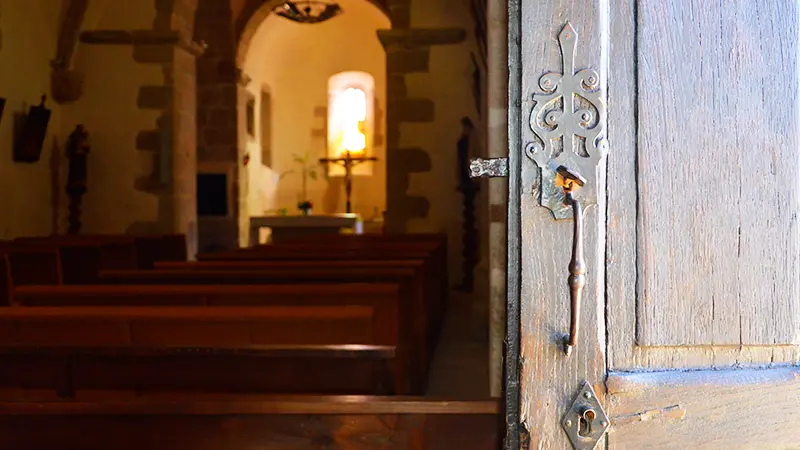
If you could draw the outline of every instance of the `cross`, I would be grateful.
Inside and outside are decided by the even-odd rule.
[[[319,161],[322,164],[326,164],[331,163],[341,165],[345,170],[345,182],[346,204],[346,213],[351,213],[351,201],[352,179],[352,169],[357,165],[366,162],[373,162],[378,161],[376,157],[354,156],[353,157],[349,151],[345,151],[344,156],[337,158],[320,158]]]

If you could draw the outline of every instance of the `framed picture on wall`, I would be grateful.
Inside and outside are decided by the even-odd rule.
[[[246,107],[245,115],[246,121],[246,130],[248,137],[255,138],[255,98],[250,98],[247,100]]]

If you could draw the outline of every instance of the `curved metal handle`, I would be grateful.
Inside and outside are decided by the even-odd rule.
[[[555,169],[557,175],[556,184],[563,188],[565,195],[564,204],[572,207],[573,217],[573,235],[572,256],[569,266],[568,284],[570,288],[571,314],[570,327],[570,333],[565,343],[565,352],[568,357],[577,341],[580,317],[580,311],[583,289],[586,284],[586,275],[587,269],[584,257],[583,240],[583,209],[581,203],[574,197],[574,192],[586,184],[586,179],[578,172],[564,166],[560,166]]]
[[[575,199],[572,190],[566,190],[565,202],[572,206],[573,214],[573,232],[572,257],[569,266],[569,271],[568,284],[570,288],[571,315],[570,326],[570,333],[565,343],[565,353],[568,357],[576,344],[580,321],[580,310],[583,290],[586,284],[586,278],[587,266],[584,258],[583,237],[583,208],[579,201]]]

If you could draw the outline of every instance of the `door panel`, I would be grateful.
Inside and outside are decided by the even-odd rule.
[[[611,39],[612,49],[609,82],[609,138],[613,145],[608,157],[607,291],[609,308],[609,358],[612,369],[655,368],[695,368],[798,361],[800,326],[800,237],[797,227],[797,214],[800,209],[800,177],[798,78],[798,8],[795,1],[769,0],[716,3],[686,0],[668,2],[641,0],[636,9],[629,0],[612,1]]]
[[[799,0],[734,0],[713,3],[705,0],[510,0],[510,64],[518,42],[521,71],[518,88],[511,73],[509,122],[521,119],[521,135],[510,125],[509,174],[519,174],[521,188],[519,237],[509,228],[509,252],[521,247],[519,273],[509,266],[509,295],[520,286],[520,424],[529,434],[529,448],[572,448],[561,425],[568,423],[564,415],[585,379],[592,384],[611,418],[607,448],[800,448],[800,427],[793,425],[790,413],[800,395],[800,369],[788,365],[800,363],[800,133]],[[562,338],[569,329],[570,304],[567,282],[573,219],[558,220],[538,203],[541,192],[554,188],[541,180],[538,165],[523,150],[536,138],[527,123],[541,74],[562,70],[557,36],[568,20],[578,35],[575,67],[597,69],[607,102],[608,157],[596,174],[597,204],[586,210],[584,239],[588,269],[578,344],[571,356],[564,356]],[[515,23],[520,23],[519,41],[515,40]]]
[[[632,75],[612,64],[612,78],[634,76],[637,85],[636,154],[614,151],[614,159],[635,157],[637,170],[638,222],[640,235],[637,248],[640,282],[637,295],[639,344],[652,346],[785,344],[797,342],[800,307],[797,214],[800,209],[798,139],[797,6],[788,0],[747,0],[716,2],[701,0],[642,0],[638,4],[635,37],[637,69]],[[608,101],[616,100],[612,90]]]

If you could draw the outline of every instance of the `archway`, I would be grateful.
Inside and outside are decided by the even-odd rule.
[[[200,249],[207,250],[230,247],[247,242],[248,219],[257,204],[261,203],[253,193],[262,177],[248,177],[249,168],[261,166],[257,156],[270,151],[262,146],[258,135],[261,130],[248,129],[248,116],[251,125],[260,125],[261,99],[267,97],[269,91],[245,69],[247,55],[252,53],[254,38],[259,30],[268,29],[268,21],[279,26],[292,25],[311,31],[352,20],[358,12],[369,12],[371,23],[376,24],[376,17],[381,19],[380,25],[373,25],[371,30],[355,41],[369,39],[380,48],[376,30],[392,26],[380,0],[341,0],[344,11],[342,15],[321,24],[296,24],[271,14],[281,0],[252,0],[234,1],[228,9],[222,9],[213,3],[201,1],[196,15],[195,39],[207,43],[206,53],[197,61],[197,78],[198,174],[216,175],[207,179],[214,180],[225,192],[221,197],[228,204],[224,214],[213,216],[199,216],[198,221]],[[379,94],[386,91],[384,84],[376,89],[379,99],[386,97]],[[385,53],[381,64],[385,78]],[[385,112],[385,101],[380,109]],[[380,191],[385,192],[385,186],[381,186]],[[363,28],[351,23],[354,28]]]
[[[248,40],[239,44],[247,49],[240,66],[248,81],[244,89],[244,111],[240,111],[240,121],[245,120],[245,127],[240,127],[243,157],[248,163],[241,168],[239,186],[241,223],[247,223],[250,216],[270,214],[296,214],[299,203],[311,201],[315,213],[345,213],[343,174],[332,169],[325,178],[326,169],[317,162],[319,158],[336,155],[329,153],[329,129],[338,124],[328,107],[336,102],[329,89],[331,77],[350,87],[360,86],[369,96],[369,105],[363,105],[370,116],[370,127],[363,151],[378,158],[377,162],[364,164],[355,174],[352,212],[358,213],[369,224],[380,220],[386,203],[384,116],[386,101],[386,56],[376,32],[390,26],[388,19],[378,8],[365,0],[338,0],[345,13],[325,22],[313,25],[296,23],[274,14],[266,17]],[[270,115],[271,123],[265,123],[264,114]],[[262,107],[268,100],[271,112]],[[363,85],[364,77],[371,81]]]
[[[249,51],[252,40],[256,32],[277,6],[281,5],[286,0],[243,0],[243,3],[238,11],[232,11],[236,18],[235,33],[237,40],[236,61],[237,67],[241,68]],[[385,16],[388,20],[392,20],[389,12],[385,5],[385,0],[359,0],[362,2],[367,2],[372,5]]]

